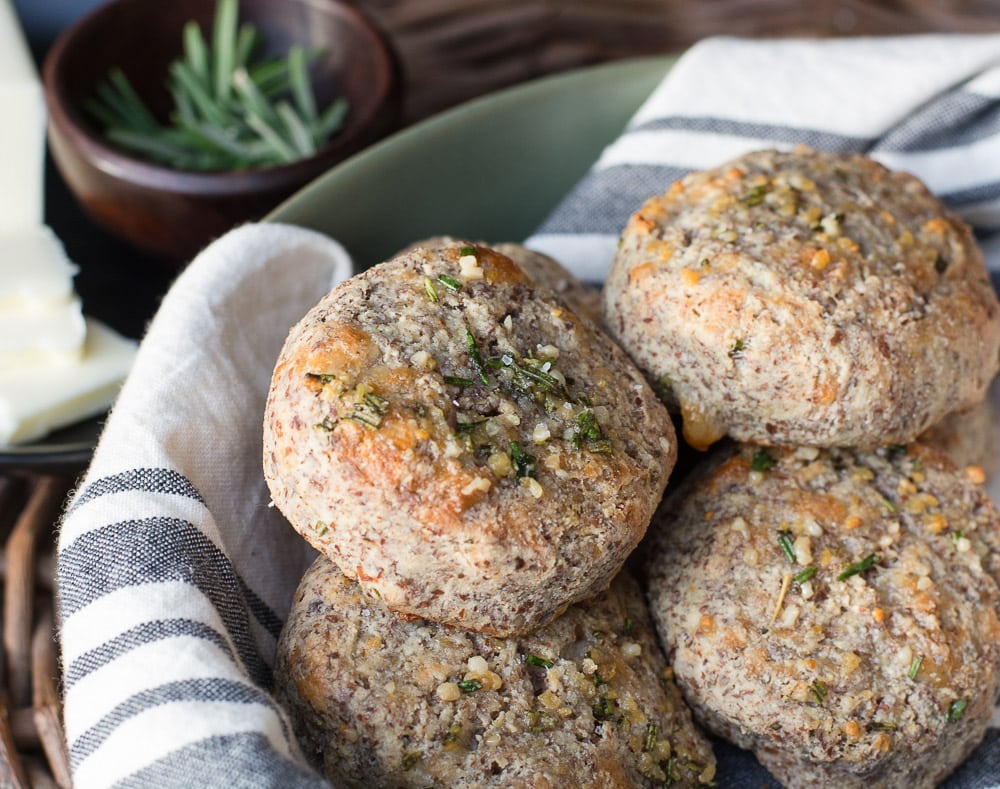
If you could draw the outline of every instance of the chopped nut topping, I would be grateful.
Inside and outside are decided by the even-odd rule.
[[[461,495],[465,496],[469,496],[477,492],[487,492],[491,489],[491,484],[490,480],[483,477],[476,477],[461,489]]]
[[[533,497],[537,499],[542,497],[544,491],[540,483],[535,478],[525,476],[519,480],[520,485],[527,490]]]
[[[436,694],[441,701],[449,702],[458,700],[462,695],[461,691],[456,683],[448,681],[440,684],[436,690]]]

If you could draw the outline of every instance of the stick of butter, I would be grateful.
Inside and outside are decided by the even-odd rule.
[[[18,18],[10,0],[0,0],[0,108],[0,183],[5,186],[0,192],[0,232],[41,225],[43,221],[43,177],[46,115],[41,81],[22,32]]]
[[[47,361],[71,360],[79,357],[82,352],[86,329],[81,303],[73,289],[72,278],[78,269],[67,259],[63,246],[49,227],[39,226],[0,236],[0,371]]]
[[[0,446],[36,440],[51,431],[103,412],[114,399],[133,362],[136,346],[134,341],[124,338],[98,321],[88,318],[85,344],[81,358],[67,362],[35,365],[0,372]]]
[[[42,86],[10,0],[0,0],[0,159],[0,377],[0,446],[29,442],[59,428],[100,413],[112,403],[132,363],[136,345],[97,321],[85,319],[71,280],[77,271],[53,231],[43,224],[45,125],[45,110]]]

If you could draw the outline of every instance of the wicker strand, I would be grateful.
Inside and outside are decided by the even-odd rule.
[[[57,477],[43,477],[34,484],[27,505],[15,524],[6,544],[6,582],[4,592],[4,614],[3,629],[4,649],[7,659],[6,674],[9,705],[16,708],[30,705],[32,692],[31,675],[31,653],[36,573],[35,557],[40,537],[49,533],[69,488],[67,480]]]
[[[58,661],[55,637],[52,598],[47,596],[44,601],[45,605],[35,629],[31,642],[32,662],[32,698],[33,720],[54,781],[62,789],[70,789],[72,782],[68,753],[61,720],[61,700],[57,684]]]
[[[14,789],[30,789],[23,764],[14,740],[9,721],[7,702],[0,702],[0,785]]]

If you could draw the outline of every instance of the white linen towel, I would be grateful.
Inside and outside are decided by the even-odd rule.
[[[284,716],[267,693],[275,642],[297,581],[314,554],[271,507],[260,470],[262,412],[271,369],[287,330],[336,281],[348,275],[350,263],[339,244],[308,230],[273,224],[243,226],[214,243],[193,261],[169,292],[140,347],[138,358],[60,530],[58,561],[67,736],[76,787],[321,787],[327,784],[302,762]],[[619,230],[641,201],[692,168],[711,166],[748,149],[806,143],[818,148],[865,151],[921,176],[978,229],[988,250],[1000,231],[1000,36],[935,37],[769,42],[711,38],[695,47],[679,61],[622,135],[527,243],[562,260],[584,278],[599,281],[609,264]],[[946,784],[951,789],[1000,787],[1000,727]],[[720,745],[718,785],[734,788],[776,786],[750,755]]]
[[[706,40],[685,53],[590,172],[525,243],[571,266],[584,280],[603,281],[620,233],[632,211],[691,170],[709,168],[751,150],[808,145],[820,150],[864,152],[892,168],[911,171],[978,230],[983,239],[1000,230],[1000,36],[915,36],[911,37],[770,41],[719,38]],[[1000,245],[987,243],[994,268],[1000,268]]]

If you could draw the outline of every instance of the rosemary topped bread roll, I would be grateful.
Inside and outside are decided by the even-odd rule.
[[[666,194],[651,198],[630,218],[605,286],[605,323],[611,333],[680,409],[688,442],[704,448],[724,435],[757,444],[873,447],[909,442],[947,414],[980,401],[997,370],[1000,341],[1000,306],[971,231],[912,175],[891,171],[865,156],[822,153],[800,148],[789,152],[759,151],[677,181]]]
[[[996,546],[1000,517],[981,487],[934,448],[915,444],[871,452],[850,450],[722,448],[665,500],[651,529],[646,558],[651,609],[679,685],[699,722],[715,733],[753,751],[778,780],[787,787],[932,789],[980,743],[994,709],[1000,663]]]
[[[622,572],[604,594],[570,608],[557,620],[527,637],[499,639],[417,619],[402,621],[321,556],[302,580],[279,643],[275,668],[276,694],[288,712],[305,754],[338,787],[417,787],[537,789],[582,786],[628,789],[711,786],[716,766],[710,746],[692,722],[658,647],[641,590],[632,578]]]
[[[548,622],[572,603],[604,590],[644,534],[676,458],[676,438],[667,412],[627,355],[589,322],[576,317],[550,290],[538,287],[510,259],[484,246],[460,245],[413,249],[340,284],[292,329],[274,370],[264,425],[264,472],[275,503],[298,531],[348,575],[379,594],[390,609],[497,636],[528,632]]]

